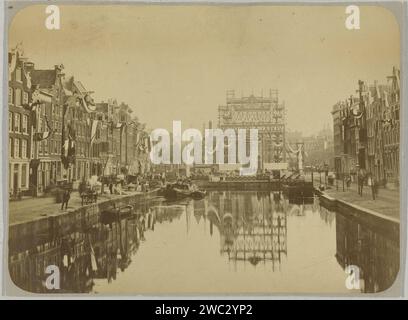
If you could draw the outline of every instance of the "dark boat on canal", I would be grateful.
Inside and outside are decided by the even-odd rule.
[[[160,194],[168,200],[174,201],[183,199],[187,198],[191,198],[195,200],[199,200],[204,198],[207,192],[200,190],[193,185],[193,187],[192,187],[187,184],[181,183],[183,184],[177,183],[174,184],[169,184],[161,189]]]
[[[120,221],[123,218],[131,216],[133,212],[133,206],[129,205],[123,207],[117,208],[114,206],[111,207],[102,211],[100,215],[100,220],[103,224],[107,225],[111,225],[114,222]]]
[[[307,182],[303,180],[289,180],[291,181],[286,181],[282,184],[282,188],[283,194],[289,198],[289,199],[298,198],[313,198],[314,196],[314,190],[313,183],[311,182]]]

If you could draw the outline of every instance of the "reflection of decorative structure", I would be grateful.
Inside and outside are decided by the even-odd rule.
[[[217,226],[219,230],[221,238],[221,253],[228,255],[229,259],[235,262],[242,261],[248,261],[255,266],[261,261],[271,261],[273,269],[276,263],[281,263],[281,255],[287,253],[287,238],[286,215],[283,211],[283,207],[281,203],[272,201],[268,193],[249,194],[244,196],[239,193],[231,193],[233,192],[222,195],[214,195],[209,201],[219,205],[217,211],[214,206],[209,206],[208,216],[211,222]]]
[[[285,148],[284,149],[285,139],[285,108],[284,103],[280,103],[278,99],[278,90],[270,90],[268,97],[251,95],[247,97],[236,97],[234,91],[230,89],[227,93],[226,105],[218,107],[218,124],[220,128],[224,130],[229,129],[258,129],[259,147],[259,170],[267,169],[273,166],[273,163],[281,163],[286,161]],[[249,138],[247,132],[247,148],[248,150]]]
[[[254,221],[247,223],[244,221],[236,227],[237,229],[232,232],[234,239],[226,239],[224,246],[222,251],[227,253],[229,258],[235,261],[241,260],[245,261],[248,260],[251,264],[255,265],[262,261],[270,260],[270,261],[280,263],[282,253],[286,254],[286,214],[274,212],[272,218],[263,216],[262,218],[255,218]]]

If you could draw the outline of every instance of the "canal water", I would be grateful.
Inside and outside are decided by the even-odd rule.
[[[133,214],[109,225],[98,223],[65,235],[49,239],[39,236],[36,241],[28,243],[10,244],[10,273],[13,280],[19,287],[32,292],[49,292],[44,287],[46,275],[43,270],[50,264],[59,266],[61,274],[61,287],[58,292],[118,294],[222,294],[323,293],[348,294],[379,292],[391,287],[399,270],[399,243],[394,239],[339,213],[331,212],[320,206],[316,198],[296,203],[268,192],[232,191],[228,192],[210,192],[204,200],[188,200],[172,203],[159,199],[144,203],[135,209]],[[348,278],[345,269],[351,265],[358,267],[357,273]],[[360,279],[358,288],[347,288],[346,283],[356,284],[356,276]]]

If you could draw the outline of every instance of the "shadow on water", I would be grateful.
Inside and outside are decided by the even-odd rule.
[[[144,245],[146,232],[155,232],[155,225],[178,222],[185,216],[187,229],[183,232],[189,232],[190,219],[194,218],[199,224],[202,218],[209,224],[208,237],[218,232],[220,239],[220,255],[225,258],[225,263],[236,265],[248,263],[255,268],[259,264],[264,264],[274,271],[283,264],[282,260],[291,260],[288,256],[288,241],[297,237],[296,231],[288,234],[289,223],[315,215],[335,232],[332,257],[338,266],[344,269],[351,264],[360,268],[361,292],[380,292],[391,286],[399,270],[399,243],[386,235],[378,232],[339,213],[331,212],[320,206],[317,199],[312,198],[288,200],[279,194],[267,192],[250,192],[230,191],[228,192],[210,192],[206,198],[198,201],[186,200],[173,203],[157,200],[144,203],[134,208],[132,213],[109,224],[104,224],[98,221],[89,227],[83,228],[79,227],[75,230],[52,238],[40,235],[36,236],[34,241],[20,241],[9,244],[9,269],[12,280],[18,287],[31,292],[43,293],[48,292],[75,293],[92,292],[95,282],[99,279],[106,279],[108,284],[116,280],[118,272],[127,272],[130,265],[140,263],[136,258],[140,247]],[[49,291],[45,288],[46,270],[47,265],[57,265],[60,270],[60,289]]]

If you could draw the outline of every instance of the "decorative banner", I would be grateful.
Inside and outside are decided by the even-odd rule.
[[[361,119],[364,114],[364,111],[360,111],[353,109],[352,112],[353,117],[356,119]]]
[[[138,142],[136,145],[136,149],[137,148],[143,153],[147,153],[151,151],[151,140],[149,135],[145,132],[142,132]]]
[[[15,48],[11,50],[11,57],[12,55],[11,61],[8,66],[9,66],[8,72],[9,74],[9,80],[11,80],[11,75],[14,71],[17,65],[17,58],[23,56],[23,53],[22,42],[21,42],[17,44]]]
[[[48,131],[43,132],[39,132],[35,133],[34,138],[34,140],[39,141],[41,141],[49,138],[54,132],[54,131],[50,125],[48,119],[46,115],[45,118],[46,122],[48,130]]]
[[[122,122],[118,122],[115,124],[115,128],[117,129],[121,129],[124,125],[124,123]]]
[[[86,94],[80,98],[83,106],[88,113],[93,112],[96,110],[96,107],[94,102],[92,98],[89,94]]]
[[[98,120],[93,120],[91,130],[91,147],[95,139],[97,130],[98,122]]]

